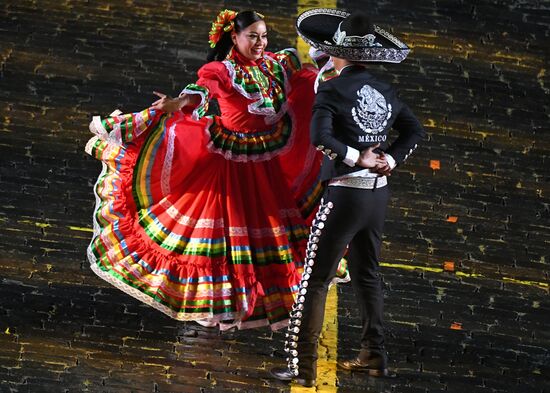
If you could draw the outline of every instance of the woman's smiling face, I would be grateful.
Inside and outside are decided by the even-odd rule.
[[[232,32],[232,39],[235,46],[239,53],[248,59],[252,60],[256,60],[262,57],[266,46],[267,46],[267,31],[265,22],[261,20],[250,25],[239,33]]]

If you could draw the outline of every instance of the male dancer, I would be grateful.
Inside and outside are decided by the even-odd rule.
[[[340,260],[349,244],[349,267],[355,294],[360,307],[362,321],[361,350],[357,359],[338,362],[341,369],[367,372],[372,376],[389,376],[384,342],[383,321],[383,299],[379,269],[379,258],[383,226],[389,194],[387,178],[396,165],[404,161],[424,136],[424,130],[409,108],[397,98],[395,90],[389,85],[376,79],[365,67],[370,62],[401,62],[409,52],[405,44],[392,35],[371,23],[363,13],[356,12],[352,14],[332,9],[315,9],[304,12],[297,20],[298,33],[311,45],[331,55],[339,76],[319,84],[311,126],[311,140],[326,155],[321,172],[322,180],[328,183],[322,204],[312,226],[305,267],[300,290],[289,325],[285,350],[289,353],[288,367],[271,369],[272,376],[285,381],[293,380],[305,386],[313,386],[315,382],[318,339],[322,328],[328,286]],[[389,145],[388,134],[392,127],[400,133],[393,143]]]

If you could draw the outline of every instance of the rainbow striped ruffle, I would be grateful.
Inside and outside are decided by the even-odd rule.
[[[308,227],[290,193],[264,192],[273,189],[284,190],[287,186],[283,175],[278,175],[276,162],[265,161],[249,165],[224,159],[221,155],[209,152],[204,132],[209,125],[210,117],[194,123],[181,113],[170,117],[150,110],[137,113],[115,116],[101,120],[95,119],[91,128],[97,134],[87,145],[86,151],[103,163],[103,170],[95,186],[96,206],[94,217],[94,235],[87,252],[93,272],[128,294],[178,320],[198,320],[205,319],[243,328],[269,325],[274,329],[285,326],[297,289]],[[180,141],[181,134],[192,140],[204,137],[203,148],[185,150],[187,140]]]

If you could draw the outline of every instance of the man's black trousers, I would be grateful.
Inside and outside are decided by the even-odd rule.
[[[360,310],[362,321],[361,349],[380,354],[384,351],[383,316],[383,299],[379,269],[379,259],[382,235],[389,194],[388,186],[375,189],[363,189],[334,186],[329,186],[325,192],[324,203],[332,202],[333,207],[326,216],[326,220],[318,238],[316,254],[308,282],[297,345],[300,376],[314,379],[316,375],[317,345],[323,322],[328,287],[335,274],[339,262],[349,245],[349,269],[353,288]]]

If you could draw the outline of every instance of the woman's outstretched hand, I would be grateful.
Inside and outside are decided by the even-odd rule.
[[[168,113],[176,112],[182,109],[186,104],[185,95],[177,98],[172,98],[162,93],[154,91],[153,93],[160,98],[152,103],[151,108],[162,111]]]

